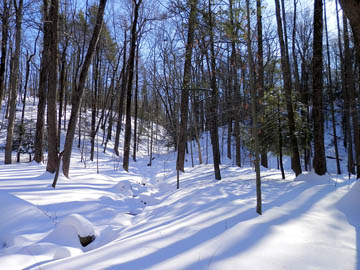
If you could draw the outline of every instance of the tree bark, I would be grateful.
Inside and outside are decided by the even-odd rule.
[[[20,162],[20,158],[22,145],[23,141],[23,137],[25,133],[25,128],[24,121],[25,117],[26,99],[28,84],[30,69],[30,67],[31,59],[35,56],[36,52],[36,43],[35,41],[35,46],[34,53],[32,54],[27,58],[26,65],[25,83],[24,90],[23,104],[22,111],[20,126],[19,137],[19,143],[17,155],[17,162]]]
[[[345,14],[348,19],[349,19],[353,34],[354,34],[354,38],[357,54],[360,55],[360,11],[359,13],[360,7],[360,1],[358,0],[339,0]]]
[[[181,92],[181,103],[180,114],[181,118],[179,131],[178,138],[178,145],[177,166],[176,164],[177,170],[184,172],[185,152],[187,141],[187,126],[188,118],[189,96],[189,92],[191,77],[191,63],[193,47],[195,30],[197,11],[197,6],[198,0],[188,0],[188,4],[190,7],[190,12],[188,26],[187,41],[185,49],[185,58],[184,69],[183,82]]]
[[[90,160],[93,161],[94,159],[95,143],[96,131],[95,131],[97,111],[98,98],[98,94],[99,90],[98,91],[99,83],[98,81],[99,77],[99,64],[100,60],[99,53],[99,43],[96,48],[96,55],[94,56],[95,60],[95,64],[93,66],[93,82],[92,103],[91,122],[91,126],[90,145],[91,143],[90,152]]]
[[[13,67],[10,76],[10,85],[11,89],[9,103],[9,113],[8,122],[6,143],[5,150],[5,164],[12,164],[12,155],[13,137],[14,125],[16,114],[16,106],[17,92],[19,72],[19,64],[21,40],[22,25],[23,11],[23,0],[19,0],[18,5],[15,0],[14,2],[16,14],[16,22],[15,45],[15,51],[12,58],[13,63]]]
[[[75,133],[79,111],[83,94],[85,84],[87,76],[91,61],[93,57],[100,33],[102,27],[103,19],[104,12],[107,0],[100,0],[97,14],[95,27],[91,38],[86,56],[81,70],[78,84],[73,94],[72,99],[72,106],[71,113],[66,136],[64,149],[63,160],[63,172],[66,177],[69,177],[69,173],[71,157],[73,141]]]
[[[38,94],[38,98],[37,115],[36,130],[34,148],[35,148],[34,159],[38,164],[43,160],[44,128],[45,116],[46,100],[47,88],[48,74],[47,69],[49,62],[49,53],[50,41],[47,37],[49,36],[50,28],[48,14],[48,0],[43,0],[43,12],[44,16],[43,31],[43,48],[41,62],[39,83]]]
[[[209,114],[210,122],[209,120],[210,130],[210,134],[212,146],[213,154],[213,158],[215,177],[216,180],[221,180],[220,166],[220,160],[219,141],[217,121],[218,105],[218,94],[219,96],[216,79],[217,74],[216,69],[216,63],[214,43],[214,34],[213,30],[214,26],[213,17],[211,6],[211,0],[209,0],[208,7],[209,25],[210,51],[210,67],[211,72],[210,79],[211,93],[209,110]]]
[[[137,143],[137,131],[138,113],[138,92],[139,74],[139,70],[138,66],[139,58],[139,46],[137,46],[136,53],[136,70],[135,89],[134,107],[135,112],[134,121],[134,128],[133,147],[133,161],[137,162],[136,161]]]
[[[278,33],[279,40],[280,44],[281,54],[281,66],[283,77],[286,102],[287,111],[288,115],[289,135],[292,152],[292,167],[296,175],[301,174],[301,169],[300,158],[298,148],[297,139],[295,133],[295,125],[293,107],[292,103],[291,90],[292,88],[291,77],[288,54],[286,51],[282,26],[282,22],[280,14],[280,9],[279,0],[275,0],[276,14]]]
[[[351,117],[355,151],[355,157],[356,167],[357,179],[360,178],[360,156],[359,125],[358,112],[354,101],[356,98],[354,79],[353,65],[351,60],[351,56],[349,44],[349,35],[348,31],[347,20],[345,16],[343,16],[343,24],[344,46],[344,61],[345,83],[345,91],[347,94],[348,99],[349,117]],[[350,120],[349,122],[348,129],[351,130],[350,125]],[[351,134],[351,132],[348,133]]]
[[[51,61],[48,62],[48,73],[49,71],[48,80],[47,113],[48,148],[48,160],[46,170],[51,173],[54,173],[56,170],[58,162],[58,153],[57,112],[57,108],[56,99],[57,93],[58,59],[58,15],[59,5],[58,0],[51,0],[49,15],[50,22],[49,49],[49,55],[51,55]]]
[[[249,73],[250,81],[251,103],[252,125],[252,133],[254,141],[255,147],[255,160],[256,182],[256,190],[257,202],[256,211],[260,216],[262,213],[262,208],[261,187],[260,167],[259,144],[258,130],[257,123],[258,125],[256,109],[257,105],[257,99],[255,79],[254,77],[255,71],[255,65],[253,60],[253,56],[251,44],[251,26],[250,17],[249,0],[246,1],[247,15],[247,49],[248,53]]]
[[[2,101],[4,96],[5,88],[5,71],[6,67],[7,51],[7,46],[9,33],[9,20],[10,14],[11,0],[8,2],[7,0],[3,0],[3,8],[2,21],[1,19],[2,25],[2,33],[1,50],[0,71],[0,111],[2,107]]]
[[[123,64],[121,74],[122,78],[121,82],[121,86],[118,104],[118,114],[116,132],[114,142],[114,151],[117,156],[119,156],[119,149],[118,151],[121,130],[122,124],[122,119],[124,103],[126,89],[126,85],[128,77],[127,66],[126,59],[127,49],[126,51],[127,45],[127,38],[126,33],[127,35],[127,30],[125,30],[124,36],[124,47]],[[118,89],[118,83],[116,88]]]
[[[139,0],[136,4],[136,0],[133,1],[135,6],[134,11],[134,18],[132,23],[131,36],[130,46],[129,65],[129,74],[127,88],[127,93],[126,116],[126,121],[124,138],[123,167],[125,171],[128,171],[129,165],[130,148],[131,136],[131,106],[132,90],[134,71],[135,54],[136,50],[137,35],[136,31],[139,12],[139,8],[143,0]]]
[[[330,54],[329,43],[328,35],[327,20],[326,8],[326,4],[324,5],[325,25],[326,41],[328,68],[328,91],[330,99],[331,115],[332,122],[333,138],[334,142],[335,154],[337,169],[337,174],[341,175],[341,169],[340,165],[339,154],[337,138],[336,124],[335,111],[335,107],[334,103],[335,99],[334,96],[332,79],[331,64]]]
[[[323,47],[322,43],[323,35],[323,15],[322,0],[315,0],[314,11],[314,22],[313,27],[314,31],[313,44],[313,57],[312,61],[313,73],[313,116],[314,138],[314,152],[313,167],[315,171],[318,175],[323,175],[327,172],[326,164],[326,160],[324,142],[324,119],[322,110],[323,106],[322,96],[323,84]]]
[[[258,94],[258,98],[261,99],[263,98],[265,89],[264,84],[264,76],[263,53],[263,45],[262,22],[262,9],[261,0],[257,0],[256,2],[257,14],[257,43],[258,47],[257,54],[257,77],[256,86]],[[266,168],[268,168],[267,147],[263,145],[261,147],[261,165]],[[263,106],[260,105],[260,111],[263,111]],[[263,136],[264,132],[263,133],[260,129],[260,136]]]
[[[233,104],[236,104],[237,108],[234,108],[234,125],[235,147],[235,162],[238,167],[241,167],[241,148],[240,142],[241,144],[240,135],[240,105],[240,90],[238,76],[238,62],[237,60],[238,56],[236,50],[235,38],[237,37],[235,26],[234,16],[233,11],[233,0],[229,0],[229,6],[230,22],[232,35],[231,40],[231,59],[230,57],[233,83],[234,88],[233,91],[234,96],[234,100]]]
[[[58,146],[60,149],[61,129],[61,122],[63,111],[65,111],[65,115],[67,110],[63,110],[63,102],[64,104],[66,86],[67,76],[66,56],[67,46],[68,46],[68,42],[67,40],[65,46],[63,49],[61,58],[61,62],[60,81],[59,102],[59,106],[58,123]]]

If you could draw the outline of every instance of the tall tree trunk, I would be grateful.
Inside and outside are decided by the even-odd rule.
[[[35,46],[34,53],[30,55],[27,59],[26,64],[26,68],[25,83],[24,90],[23,105],[21,118],[19,136],[19,143],[17,155],[17,162],[20,162],[20,158],[22,145],[23,141],[23,137],[25,133],[25,128],[24,124],[25,114],[26,103],[26,99],[28,84],[30,69],[30,67],[31,59],[35,56],[36,52],[36,43],[35,41]]]
[[[77,122],[77,116],[78,116],[82,98],[85,84],[88,72],[95,50],[100,34],[102,26],[104,12],[107,0],[100,0],[96,19],[96,23],[94,29],[85,58],[80,74],[79,82],[72,96],[72,106],[70,118],[67,132],[65,142],[63,158],[63,172],[66,177],[69,177],[69,173],[71,157],[73,141],[75,133]],[[53,186],[55,187],[56,183]]]
[[[9,18],[10,14],[11,0],[10,0],[8,4],[8,0],[3,0],[3,8],[2,21],[1,19],[2,25],[2,33],[1,50],[0,71],[0,111],[2,107],[2,101],[4,96],[5,88],[5,71],[6,67],[7,49],[8,35],[9,37],[8,31],[9,33]]]
[[[336,0],[336,11],[338,39],[339,52],[341,65],[341,78],[344,103],[344,147],[347,148],[348,158],[348,162],[347,166],[349,175],[351,174],[355,174],[355,170],[353,156],[352,141],[352,137],[350,125],[350,109],[348,93],[346,85],[345,68],[342,44],[341,39],[341,34],[339,17],[338,13],[339,13],[338,5]]]
[[[61,129],[61,122],[63,111],[63,105],[65,97],[65,92],[67,77],[66,55],[66,53],[68,44],[67,40],[65,46],[63,49],[61,58],[61,62],[60,81],[59,102],[59,106],[58,123],[58,146],[60,149]],[[65,113],[66,115],[66,110]]]
[[[191,63],[194,39],[197,11],[197,6],[198,0],[188,0],[188,4],[190,7],[190,11],[188,25],[187,41],[185,51],[185,59],[184,68],[183,83],[181,93],[181,103],[180,114],[181,118],[179,131],[178,138],[178,145],[177,166],[176,164],[177,170],[184,172],[185,152],[187,141],[187,126],[188,118],[189,96],[189,90],[191,78]]]
[[[297,139],[295,133],[295,125],[293,107],[292,103],[291,90],[292,88],[291,77],[288,54],[286,51],[282,26],[282,22],[280,14],[280,9],[279,0],[275,0],[276,14],[278,33],[279,40],[281,49],[281,66],[283,77],[286,102],[288,117],[289,133],[290,141],[292,152],[292,167],[296,175],[301,174],[301,169],[300,158],[298,148]]]
[[[98,95],[99,89],[98,91],[99,85],[99,69],[100,57],[99,52],[100,48],[98,43],[96,50],[96,55],[94,56],[95,60],[95,64],[93,66],[93,70],[94,74],[93,78],[93,82],[92,103],[91,124],[91,131],[90,142],[91,146],[90,151],[90,160],[93,161],[94,159],[95,143],[96,131],[95,133],[96,119],[97,113]]]
[[[250,15],[249,0],[246,1],[247,15],[247,47],[248,55],[249,73],[250,81],[251,103],[252,125],[252,133],[254,141],[255,147],[255,160],[256,182],[256,189],[257,201],[256,212],[261,215],[262,213],[261,185],[260,171],[259,140],[258,133],[258,129],[257,125],[258,125],[256,109],[257,105],[257,97],[255,80],[254,76],[255,72],[255,65],[253,60],[253,56],[251,44],[251,28]]]
[[[47,69],[49,64],[49,55],[50,41],[48,37],[50,34],[50,28],[48,12],[48,0],[43,0],[43,14],[44,18],[43,27],[43,48],[41,61],[38,94],[37,118],[34,148],[35,148],[34,159],[38,164],[43,160],[44,136],[44,129],[45,115],[46,101],[47,89],[48,73]]]
[[[118,116],[117,121],[116,132],[114,142],[114,151],[117,156],[119,156],[119,149],[118,151],[121,130],[122,124],[122,119],[124,103],[126,90],[126,85],[128,77],[126,58],[127,50],[126,51],[127,45],[127,31],[125,28],[124,39],[124,47],[123,64],[121,74],[122,78],[121,82],[121,86],[118,104]],[[118,83],[116,89],[118,89]]]
[[[16,106],[17,92],[19,72],[19,64],[21,40],[22,25],[23,11],[23,0],[19,0],[18,5],[15,0],[14,2],[16,14],[16,22],[15,45],[15,51],[12,57],[13,65],[12,71],[10,75],[10,86],[11,88],[9,104],[10,108],[9,109],[9,114],[7,132],[7,136],[5,150],[5,164],[11,164],[12,160],[13,133],[14,129],[14,125],[16,113]]]
[[[278,127],[279,151],[279,163],[281,171],[282,177],[282,179],[285,179],[285,174],[283,164],[283,151],[282,153],[283,142],[282,133],[280,111],[280,97],[278,93],[277,111],[278,117]]]
[[[234,96],[234,100],[233,104],[236,104],[236,108],[234,108],[234,125],[235,147],[235,162],[238,167],[242,166],[241,165],[241,161],[240,128],[240,109],[239,111],[240,105],[240,90],[238,76],[238,62],[237,60],[238,56],[236,50],[235,38],[237,37],[235,26],[234,16],[233,11],[233,0],[229,0],[229,6],[230,22],[232,35],[231,40],[231,59],[230,57],[231,65],[231,69],[233,80],[233,85],[234,87],[233,92]]]
[[[357,107],[354,101],[356,98],[355,90],[354,77],[353,65],[351,60],[351,56],[349,44],[349,35],[348,31],[347,20],[345,16],[343,16],[343,23],[344,45],[344,60],[345,82],[345,89],[349,102],[349,115],[352,119],[352,124],[354,141],[355,151],[355,158],[356,166],[357,178],[360,178],[360,159],[359,124],[358,114]],[[349,128],[349,134],[351,134],[350,121],[349,122],[348,130]]]
[[[324,119],[322,110],[323,106],[322,102],[323,78],[323,46],[322,42],[323,38],[323,15],[322,0],[315,0],[314,11],[314,22],[313,27],[314,31],[313,46],[313,57],[312,61],[313,73],[313,115],[314,137],[314,152],[313,167],[315,171],[318,175],[323,175],[327,172],[326,165],[326,160],[324,142]]]
[[[138,113],[138,92],[139,74],[139,70],[138,66],[139,58],[139,46],[137,46],[136,53],[136,70],[135,89],[134,107],[135,112],[134,123],[134,131],[133,150],[133,160],[136,161],[137,143],[137,131]]]
[[[262,23],[262,9],[261,0],[257,0],[256,2],[257,14],[257,43],[258,47],[257,54],[257,76],[258,74],[257,81],[257,86],[256,86],[260,100],[261,99],[263,98],[265,89],[264,88],[264,76],[263,55],[263,44]],[[268,168],[268,165],[267,150],[265,146],[261,146],[261,165],[266,168]],[[260,110],[262,111],[264,106],[260,106]],[[260,132],[260,136],[263,136],[264,132]]]
[[[335,112],[333,86],[332,81],[331,62],[330,55],[329,42],[328,35],[327,20],[326,7],[326,3],[324,6],[325,23],[326,43],[327,50],[328,78],[328,91],[330,99],[331,113],[333,136],[335,150],[335,154],[337,169],[337,174],[341,175],[341,170],[339,156],[337,137],[336,123]]]
[[[354,38],[357,54],[358,55],[360,55],[360,11],[359,13],[360,7],[360,1],[358,0],[339,0],[345,14],[348,19],[349,19],[353,34],[354,34]]]
[[[134,18],[132,23],[131,36],[130,46],[129,65],[129,74],[127,88],[127,92],[126,115],[126,121],[124,138],[123,167],[125,171],[128,171],[129,165],[130,148],[131,134],[131,106],[132,90],[134,71],[134,67],[137,37],[137,24],[139,12],[139,8],[143,0],[140,0],[137,2],[134,0]]]
[[[59,5],[58,0],[51,0],[51,4],[49,13],[50,25],[50,36],[49,34],[50,42],[50,46],[49,50],[51,57],[51,61],[49,61],[48,70],[49,74],[48,77],[47,116],[48,145],[48,159],[47,166],[46,170],[51,173],[55,172],[58,165],[58,142],[57,135],[58,137],[57,128],[57,108],[56,99],[57,93],[58,59],[58,15]]]
[[[219,95],[217,86],[217,82],[216,75],[217,77],[216,67],[216,63],[214,41],[214,34],[213,30],[214,26],[213,17],[211,6],[211,0],[209,0],[208,6],[209,26],[210,50],[210,64],[211,70],[210,79],[211,93],[209,110],[210,126],[210,131],[213,154],[213,158],[215,177],[216,180],[221,180],[220,166],[220,160],[219,141],[217,121],[218,105],[218,95]]]

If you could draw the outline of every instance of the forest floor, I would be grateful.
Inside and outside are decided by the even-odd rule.
[[[287,269],[326,269],[353,270],[360,269],[360,217],[358,209],[360,202],[360,181],[331,173],[321,177],[311,172],[303,174],[296,178],[287,165],[286,179],[282,181],[280,171],[275,168],[276,159],[270,158],[270,169],[261,168],[262,183],[263,215],[255,213],[256,203],[255,176],[254,169],[245,160],[243,168],[236,167],[223,156],[221,169],[222,181],[214,180],[213,164],[199,165],[195,154],[193,168],[188,154],[185,172],[180,174],[180,189],[176,189],[175,152],[167,152],[166,147],[157,146],[151,168],[145,147],[142,143],[136,163],[131,160],[129,172],[122,170],[121,161],[113,156],[111,151],[99,152],[98,162],[80,162],[80,152],[74,147],[69,180],[60,174],[56,190],[51,187],[53,175],[45,172],[45,165],[32,162],[7,165],[0,163],[0,269],[61,269],[182,270]],[[96,239],[85,248],[80,245],[78,236],[94,235]],[[334,171],[332,163],[328,166],[330,172]],[[0,152],[1,161],[4,154]]]

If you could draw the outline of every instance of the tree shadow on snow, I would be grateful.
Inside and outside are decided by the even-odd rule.
[[[233,216],[215,223],[210,226],[204,228],[188,237],[172,243],[149,254],[136,259],[119,264],[114,263],[110,269],[152,269],[156,265],[187,252],[192,248],[200,247],[201,245],[210,240],[209,235],[211,235],[213,239],[242,222],[258,218],[254,208],[250,208]],[[325,185],[323,186],[318,186],[315,192],[305,198],[306,199],[289,212],[282,213],[280,216],[268,221],[258,223],[252,226],[248,233],[240,239],[229,244],[224,248],[219,255],[214,254],[210,257],[200,259],[196,262],[182,267],[182,269],[208,269],[210,262],[218,261],[235,256],[250,249],[254,246],[270,232],[273,226],[284,224],[294,218],[304,214],[317,202],[326,195],[334,190],[331,186]],[[274,208],[279,207],[287,203],[290,199],[296,201],[301,194],[306,194],[312,186],[304,184],[297,186],[293,189],[272,202],[264,205],[265,210],[264,214]],[[144,242],[142,246],[147,246]]]
[[[351,225],[355,228],[356,234],[356,265],[357,265],[356,269],[360,269],[360,218],[357,207],[360,203],[360,184],[359,180],[357,180],[350,190],[336,205],[337,208],[342,212],[343,212],[347,219],[350,225]]]

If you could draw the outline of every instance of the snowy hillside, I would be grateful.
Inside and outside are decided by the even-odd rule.
[[[214,180],[212,163],[199,165],[194,147],[194,165],[192,169],[190,153],[187,157],[186,172],[180,175],[180,190],[176,189],[175,152],[167,152],[167,148],[161,144],[156,145],[152,167],[148,166],[147,142],[144,138],[137,162],[131,161],[129,174],[121,169],[121,159],[115,158],[109,145],[105,154],[99,144],[98,173],[96,161],[83,163],[78,148],[74,146],[70,173],[71,179],[60,176],[56,190],[51,187],[53,175],[45,172],[45,165],[32,162],[0,166],[0,269],[96,269],[147,270],[256,269],[276,270],[281,269],[359,269],[360,219],[357,207],[360,203],[360,184],[353,179],[333,174],[319,177],[313,173],[305,173],[296,178],[292,172],[286,171],[286,179],[281,181],[281,173],[276,168],[276,160],[270,157],[271,169],[261,168],[264,214],[260,216],[255,213],[255,173],[244,153],[244,168],[238,168],[223,156],[221,170],[223,181]],[[80,244],[79,237],[90,236],[96,240],[84,247]],[[204,160],[206,160],[206,135],[202,141]],[[330,172],[336,171],[331,167]]]

